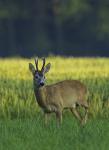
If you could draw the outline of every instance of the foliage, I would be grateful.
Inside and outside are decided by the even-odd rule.
[[[107,0],[102,1],[102,0],[60,0],[50,0],[45,2],[44,0],[41,1],[37,0],[33,1],[25,0],[9,0],[11,1],[5,0],[0,0],[0,38],[1,36],[0,45],[0,55],[5,56],[9,55],[33,56],[36,52],[38,55],[49,54],[51,51],[53,54],[74,55],[83,55],[87,56],[91,55],[95,56],[107,54],[109,45],[108,41],[109,39],[109,1]]]

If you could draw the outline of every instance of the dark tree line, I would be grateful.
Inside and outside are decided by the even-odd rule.
[[[46,55],[51,53],[55,54],[66,55],[72,55],[77,56],[81,55],[90,56],[109,56],[109,1],[107,0],[30,0],[0,0],[0,56],[5,56],[18,55],[25,56],[42,55]]]

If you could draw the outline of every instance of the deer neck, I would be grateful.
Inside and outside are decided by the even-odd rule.
[[[45,87],[46,86],[41,86],[37,87],[39,86],[35,87],[37,86],[34,87],[34,91],[38,96],[39,94],[39,93],[44,91]]]
[[[43,108],[45,108],[46,104],[46,87],[44,86],[39,86],[41,87],[35,86],[34,87],[34,91],[36,98],[37,101],[40,107],[41,106]]]

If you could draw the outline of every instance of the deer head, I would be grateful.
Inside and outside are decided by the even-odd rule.
[[[40,87],[45,85],[45,75],[50,69],[51,65],[49,62],[46,66],[45,63],[45,58],[42,58],[43,63],[42,66],[41,70],[39,70],[38,65],[38,58],[35,58],[35,62],[36,70],[33,64],[31,63],[29,63],[29,69],[31,72],[33,76],[33,80],[34,84],[36,87]]]

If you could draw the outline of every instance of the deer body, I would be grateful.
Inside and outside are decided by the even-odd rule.
[[[78,81],[76,80],[67,80],[54,84],[42,87],[39,88],[34,91],[35,93],[36,98],[39,105],[44,111],[51,112],[58,111],[58,108],[64,109],[65,108],[75,108],[77,103],[79,105],[85,104],[83,103],[86,101],[84,101],[86,93],[86,89],[84,85]]]
[[[36,98],[37,101],[39,105],[47,116],[48,112],[49,113],[55,112],[56,114],[57,119],[61,122],[62,122],[62,112],[64,108],[67,108],[71,110],[80,121],[82,121],[82,120],[79,114],[76,109],[77,105],[83,106],[85,109],[87,114],[87,110],[88,106],[87,101],[85,100],[87,92],[87,90],[84,84],[77,80],[66,80],[50,85],[44,85],[44,73],[49,70],[50,66],[46,66],[45,71],[43,66],[43,71],[38,71],[38,60],[36,60],[36,66],[37,70],[36,71],[34,70],[32,65],[30,63],[29,65],[30,69],[34,76],[33,80],[34,86],[34,91]],[[84,121],[86,121],[86,114],[85,117]],[[36,77],[37,75],[37,79]]]

